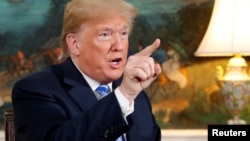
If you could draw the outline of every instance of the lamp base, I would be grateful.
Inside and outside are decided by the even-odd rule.
[[[240,115],[243,109],[244,110],[245,109],[249,102],[250,94],[250,77],[248,73],[248,66],[245,60],[242,56],[238,55],[235,55],[234,57],[230,59],[225,72],[225,74],[223,74],[223,70],[219,66],[218,69],[218,75],[217,79],[219,83],[218,83],[221,88],[221,92],[227,107],[232,114],[233,115],[233,119],[228,120],[228,124],[246,124],[246,121],[240,119]]]
[[[244,120],[239,118],[239,116],[235,116],[234,119],[232,119],[228,120],[228,125],[244,125],[248,123]]]

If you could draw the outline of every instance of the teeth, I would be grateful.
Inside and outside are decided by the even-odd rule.
[[[112,64],[118,64],[118,62],[112,62]]]

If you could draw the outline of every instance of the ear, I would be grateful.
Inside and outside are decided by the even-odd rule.
[[[77,38],[75,34],[70,33],[70,35],[69,33],[66,37],[66,42],[67,42],[70,53],[74,54],[75,55],[79,55],[80,54],[79,45],[77,41]]]

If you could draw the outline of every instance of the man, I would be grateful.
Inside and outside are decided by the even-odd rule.
[[[160,73],[161,69],[159,64],[155,64],[154,60],[149,56],[156,50],[160,44],[159,38],[152,44],[140,52],[127,58],[128,50],[128,40],[134,18],[137,14],[137,10],[130,4],[123,0],[71,0],[66,6],[64,14],[64,20],[62,34],[62,49],[65,55],[69,56],[62,64],[54,65],[29,76],[19,81],[14,85],[12,95],[12,101],[15,115],[14,119],[16,131],[16,141],[113,141],[117,140],[134,141],[159,141],[161,137],[160,129],[155,120],[151,110],[151,106],[147,95],[143,92]],[[101,99],[96,90],[100,84],[106,84],[113,91]]]

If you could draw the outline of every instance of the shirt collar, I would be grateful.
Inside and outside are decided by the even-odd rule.
[[[100,83],[91,78],[81,71],[72,58],[73,65],[74,64],[78,70],[82,75],[89,85],[92,90],[95,91],[98,86],[100,85]],[[111,91],[112,89],[112,82],[111,82],[109,83],[108,84],[108,85]]]

